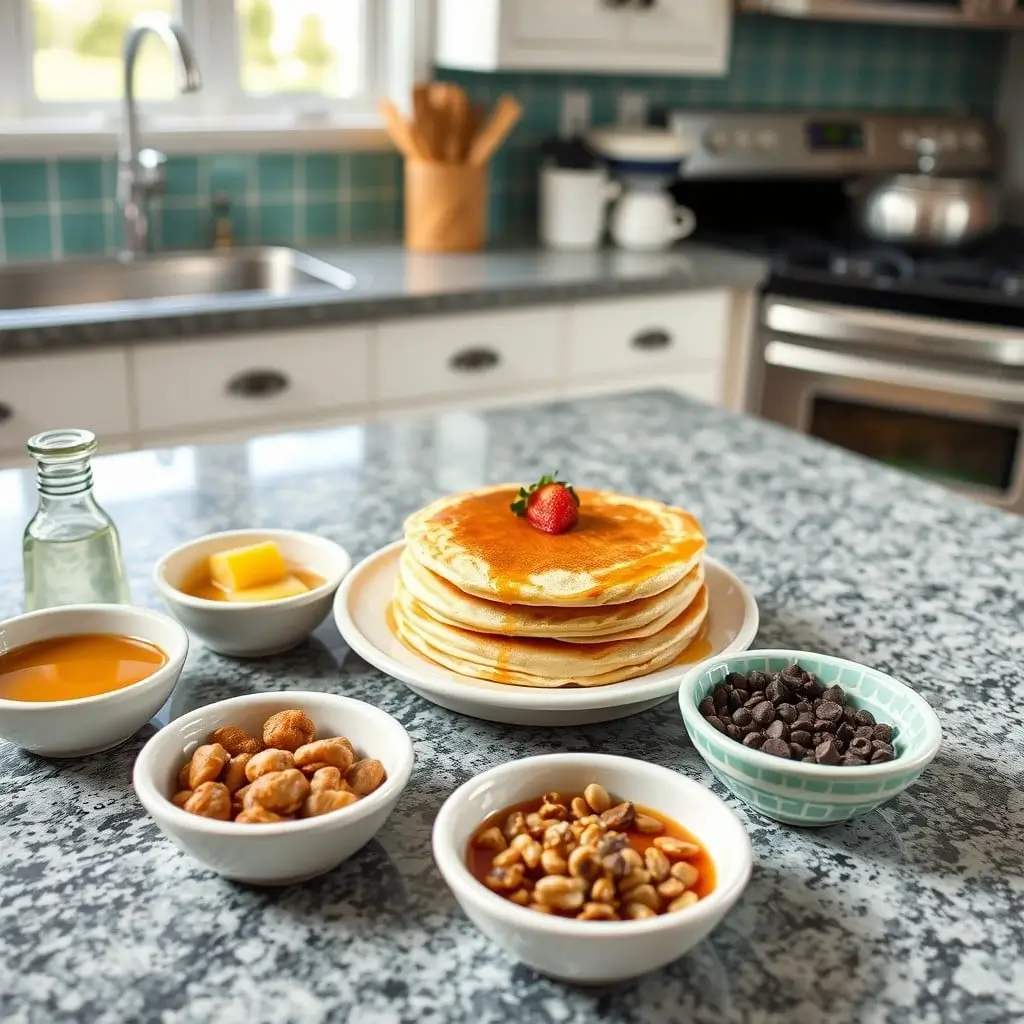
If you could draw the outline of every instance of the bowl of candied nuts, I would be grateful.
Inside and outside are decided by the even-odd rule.
[[[608,984],[641,975],[681,957],[717,926],[745,889],[752,864],[750,843],[740,820],[719,797],[698,783],[670,769],[631,758],[586,753],[545,755],[509,762],[482,773],[460,787],[445,802],[435,821],[431,842],[436,863],[460,906],[481,931],[517,960],[550,977],[579,984]]]
[[[256,693],[207,705],[170,722],[147,742],[137,758],[132,779],[139,799],[163,831],[176,845],[207,867],[229,879],[253,884],[280,885],[305,880],[331,870],[367,843],[385,823],[409,780],[413,764],[413,747],[407,732],[395,718],[367,703],[327,692]]]
[[[719,781],[754,810],[781,823],[804,826],[823,826],[865,815],[911,786],[933,759],[941,743],[941,728],[933,709],[911,687],[880,671],[848,660],[804,651],[756,650],[708,659],[684,675],[678,695],[683,722],[690,739]]]

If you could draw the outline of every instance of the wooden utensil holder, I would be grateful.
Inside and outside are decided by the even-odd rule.
[[[407,160],[405,166],[405,244],[409,250],[425,252],[448,252],[480,250],[486,241],[488,184],[488,166]]]

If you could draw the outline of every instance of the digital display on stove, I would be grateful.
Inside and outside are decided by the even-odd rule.
[[[862,126],[859,122],[839,121],[812,121],[807,124],[807,140],[810,151],[861,151],[864,147],[864,135]]]

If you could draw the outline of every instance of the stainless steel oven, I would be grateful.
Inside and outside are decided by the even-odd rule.
[[[960,322],[768,296],[763,301],[760,330],[759,412],[769,419],[891,465],[929,477],[1004,509],[1024,514],[1024,330]]]

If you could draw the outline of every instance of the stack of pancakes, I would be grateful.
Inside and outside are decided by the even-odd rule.
[[[500,485],[441,499],[409,517],[391,614],[398,637],[412,650],[457,673],[490,681],[538,687],[605,685],[646,674],[673,664],[702,633],[709,608],[701,558],[707,543],[698,523],[686,512],[657,502],[606,492],[580,490],[579,522],[569,531],[555,535],[544,533],[509,510],[519,485]]]

